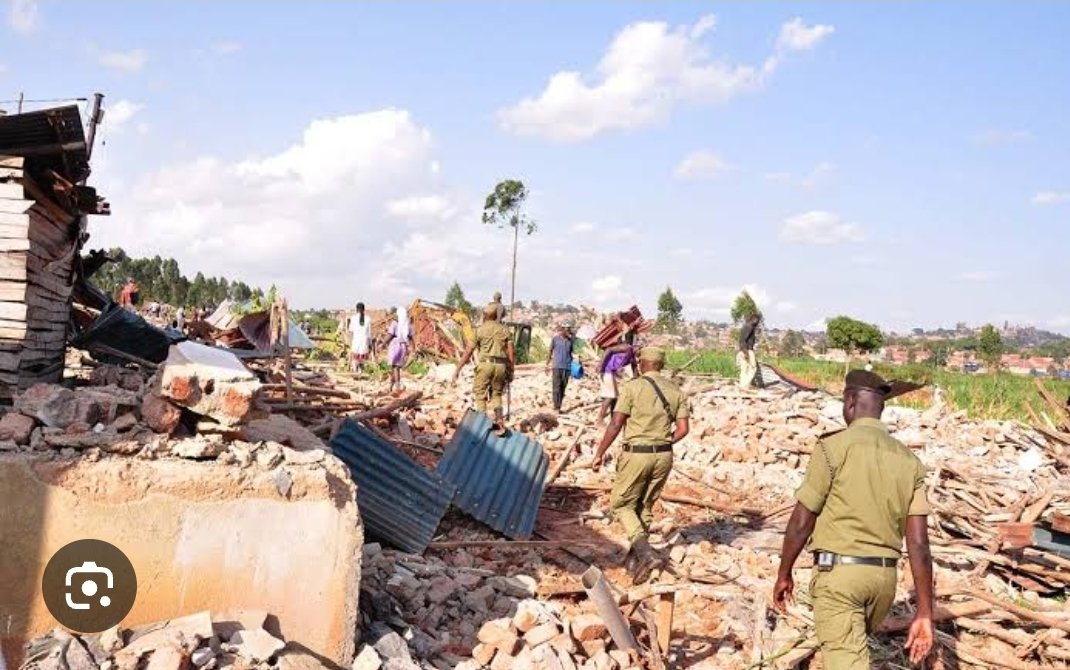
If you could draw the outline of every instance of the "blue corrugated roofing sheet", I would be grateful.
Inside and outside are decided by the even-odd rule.
[[[357,486],[357,501],[367,534],[372,538],[409,552],[422,553],[430,542],[453,497],[453,488],[436,472],[427,470],[409,458],[394,446],[359,423],[347,419],[331,444],[332,452],[347,465]]]
[[[469,410],[448,445],[437,469],[439,474],[457,490],[453,502],[459,508],[514,540],[531,537],[544,489],[549,460],[541,445],[519,432],[511,431],[503,438],[492,433],[492,419],[485,414]]]

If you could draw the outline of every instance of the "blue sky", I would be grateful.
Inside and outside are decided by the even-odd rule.
[[[7,5],[0,52],[0,99],[81,97],[100,90],[108,110],[93,181],[111,200],[114,216],[92,221],[92,244],[177,257],[184,268],[278,284],[297,305],[384,304],[442,295],[455,278],[475,301],[507,287],[510,239],[478,222],[482,198],[501,177],[521,177],[531,190],[530,209],[542,228],[521,244],[518,298],[651,310],[659,291],[671,285],[691,318],[725,319],[730,300],[746,285],[757,295],[772,326],[818,327],[826,316],[846,313],[892,328],[1012,321],[1070,332],[1070,308],[1061,290],[1070,219],[1070,5],[1054,3],[666,3],[39,3],[22,0]]]

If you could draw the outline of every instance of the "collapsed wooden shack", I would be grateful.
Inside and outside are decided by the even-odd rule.
[[[58,382],[62,378],[71,296],[79,251],[86,237],[86,215],[109,213],[108,206],[92,188],[82,185],[89,174],[89,150],[77,106],[64,107],[0,117],[0,399],[6,399],[38,382]]]

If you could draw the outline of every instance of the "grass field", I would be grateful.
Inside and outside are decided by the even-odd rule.
[[[895,404],[920,408],[929,407],[934,383],[945,390],[945,397],[952,408],[964,410],[973,418],[1014,419],[1031,422],[1025,403],[1032,403],[1034,408],[1047,410],[1037,392],[1034,380],[1029,377],[1004,373],[986,374],[954,372],[918,364],[903,366],[876,364],[875,371],[888,379],[896,378],[929,384],[926,388],[895,400]],[[844,368],[842,364],[810,359],[772,359],[769,363],[802,380],[834,393],[841,392]],[[688,371],[732,378],[738,374],[733,352],[719,351],[695,351],[679,350],[668,353],[668,368],[680,367],[698,355],[698,359],[688,367]],[[1070,396],[1070,381],[1044,380],[1045,385],[1055,397],[1062,400]]]

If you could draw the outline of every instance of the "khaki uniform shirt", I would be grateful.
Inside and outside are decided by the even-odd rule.
[[[624,443],[628,445],[662,445],[671,443],[676,423],[670,420],[657,394],[648,381],[642,378],[637,378],[629,381],[621,387],[614,412],[628,415],[623,431]],[[676,419],[689,418],[689,408],[684,394],[676,384],[656,373],[648,372],[642,377],[652,379],[658,386],[664,395]]]
[[[510,330],[505,326],[495,321],[486,321],[479,326],[476,333],[476,347],[482,361],[499,362],[490,360],[491,357],[498,358],[508,358],[508,343],[511,337]]]
[[[847,556],[898,558],[901,553],[908,516],[930,514],[925,489],[925,468],[915,455],[890,435],[882,422],[876,419],[856,419],[847,429],[823,438],[813,453],[803,483],[796,493],[796,499],[812,512],[819,515],[810,544],[811,550],[820,550]]]

